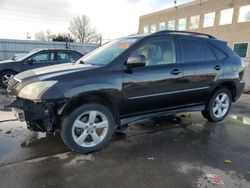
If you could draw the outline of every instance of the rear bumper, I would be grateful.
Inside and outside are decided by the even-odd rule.
[[[245,81],[242,80],[240,81],[236,84],[236,88],[235,99],[234,97],[233,102],[237,101],[240,97],[244,89],[245,85]]]

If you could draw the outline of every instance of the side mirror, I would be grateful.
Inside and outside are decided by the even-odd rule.
[[[29,59],[25,62],[28,64],[32,65],[34,61],[32,60],[34,59]]]
[[[129,68],[142,67],[146,65],[146,60],[144,55],[139,55],[135,57],[129,57],[126,64],[127,68]]]

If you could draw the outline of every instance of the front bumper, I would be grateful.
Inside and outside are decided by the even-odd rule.
[[[46,132],[50,132],[54,130],[55,128],[54,124],[55,122],[55,118],[54,107],[50,104],[43,102],[36,103],[32,101],[21,99],[17,99],[7,106],[8,108],[12,108],[12,110],[18,120],[27,122],[28,128],[34,131]]]

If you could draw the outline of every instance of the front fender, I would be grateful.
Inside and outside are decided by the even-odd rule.
[[[99,83],[97,84],[89,84],[76,87],[71,89],[64,93],[65,98],[69,98],[73,97],[86,93],[93,92],[97,92],[97,90],[99,94],[101,92],[110,93],[115,93],[119,92],[119,89],[114,86],[110,84],[107,84]]]

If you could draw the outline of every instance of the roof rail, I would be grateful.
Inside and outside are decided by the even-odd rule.
[[[167,34],[187,34],[192,35],[203,36],[213,39],[217,39],[213,36],[208,34],[199,33],[195,32],[184,31],[168,30],[164,30],[157,32],[152,34],[152,35]]]

